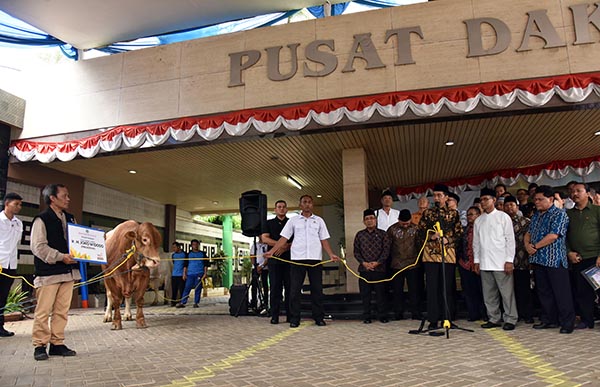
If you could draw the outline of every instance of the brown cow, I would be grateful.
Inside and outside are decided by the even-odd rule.
[[[136,305],[136,328],[145,328],[146,324],[143,313],[144,297],[150,278],[150,269],[160,264],[159,250],[162,240],[158,231],[152,224],[147,222],[139,224],[131,219],[122,223],[106,234],[107,265],[103,265],[103,270],[111,271],[118,266],[117,270],[104,280],[107,290],[107,297],[111,297],[111,301],[113,312],[111,329],[116,330],[122,329],[120,306],[124,298],[134,297]],[[125,259],[125,263],[118,267]]]

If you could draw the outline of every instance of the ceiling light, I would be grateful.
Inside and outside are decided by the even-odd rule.
[[[444,144],[447,146],[453,146],[454,144],[454,142],[450,140],[449,140]]]
[[[302,185],[297,181],[293,178],[291,176],[287,175],[286,177],[288,182],[297,188],[301,190],[302,189]]]
[[[322,195],[321,194],[317,194],[316,197],[318,198],[322,198]]]
[[[131,174],[135,174],[138,172],[135,170],[129,170],[128,172]]]
[[[599,136],[600,135],[600,131],[596,131],[594,134],[595,136]]]

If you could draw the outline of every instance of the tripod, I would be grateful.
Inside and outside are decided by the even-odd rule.
[[[443,336],[444,332],[439,332],[437,331],[444,328],[445,332],[446,338],[449,339],[449,329],[456,329],[468,332],[474,332],[473,330],[460,327],[450,320],[450,312],[448,304],[446,272],[446,247],[444,241],[443,231],[438,220],[434,225],[435,230],[439,236],[441,250],[442,282],[442,287],[443,289],[442,296],[444,308],[444,321],[442,326],[438,328],[423,330],[426,319],[423,318],[418,329],[409,331],[409,334],[414,334],[427,333],[431,336]],[[432,302],[429,299],[428,302]]]

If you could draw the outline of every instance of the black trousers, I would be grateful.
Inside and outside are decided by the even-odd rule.
[[[487,320],[487,313],[483,298],[483,294],[481,281],[481,277],[474,272],[466,269],[459,265],[457,265],[460,272],[462,292],[467,308],[468,320],[473,321],[483,319]]]
[[[314,267],[295,265],[291,265],[290,270],[290,323],[299,323],[301,316],[301,297],[302,287],[307,273],[310,284],[310,288],[312,312],[312,318],[316,321],[320,321],[324,319],[322,278],[323,266],[319,265]],[[297,263],[314,264],[320,262],[315,260],[298,260]]]
[[[539,265],[535,265],[534,270],[538,295],[541,306],[543,311],[541,321],[547,324],[560,324],[561,328],[570,329],[574,328],[575,315],[568,270],[564,267],[554,268]]]
[[[363,319],[371,319],[371,306],[372,292],[375,291],[376,297],[377,318],[381,320],[386,317],[387,313],[385,305],[385,283],[383,282],[371,284],[361,279],[359,281],[359,287],[363,309]],[[360,275],[368,281],[379,281],[385,279],[385,272],[369,271],[360,271]]]
[[[174,306],[178,301],[179,303],[182,297],[185,285],[185,281],[184,281],[182,276],[172,276],[171,279],[171,286],[172,290],[171,297],[172,300],[170,304]]]
[[[257,297],[259,286],[263,287],[262,288],[263,298],[264,307],[266,307],[268,298],[269,290],[268,275],[269,277],[269,270],[262,270],[260,274],[258,272],[256,268],[252,268],[251,293],[251,300],[250,307],[258,307],[258,302]],[[260,278],[260,283],[258,282]]]
[[[6,304],[9,293],[14,280],[13,278],[10,278],[0,274],[0,329],[4,324],[4,308]],[[2,272],[8,275],[16,276],[16,269],[2,269]]]
[[[393,296],[393,309],[396,317],[401,317],[406,309],[406,295],[404,292],[404,284],[407,283],[409,307],[412,318],[420,318],[422,311],[422,307],[424,280],[423,266],[419,266],[406,270],[405,270],[396,275],[399,270],[392,269],[392,276],[395,275],[395,276],[392,282]]]
[[[531,286],[531,277],[530,270],[526,269],[526,270],[515,269],[513,272],[516,303],[519,317],[525,320],[529,320],[533,318],[533,299],[534,295]]]
[[[281,262],[277,262],[271,263],[270,260],[268,264],[269,270],[269,280],[271,288],[270,302],[271,314],[273,318],[278,318],[281,313],[281,308],[285,309],[288,321],[290,316],[289,314],[290,280],[290,264]]]
[[[455,314],[455,302],[454,298],[455,278],[455,264],[445,263],[443,268],[442,263],[423,262],[426,279],[427,311],[427,320],[431,323],[436,323],[441,320],[447,318],[452,320]],[[448,304],[448,313],[445,313],[444,290]],[[443,287],[443,281],[444,277],[446,288]]]
[[[596,294],[596,292],[581,273],[587,269],[595,265],[596,261],[596,257],[585,259],[578,263],[573,265],[574,280],[573,287],[574,298],[581,317],[581,321],[585,323],[590,328],[594,328],[594,309]]]

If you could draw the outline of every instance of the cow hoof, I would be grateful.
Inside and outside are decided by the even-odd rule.
[[[137,325],[136,328],[139,329],[143,329],[147,328],[147,325],[143,324],[145,325]]]
[[[126,321],[133,321],[133,320],[132,316],[125,316],[124,319]]]
[[[155,306],[158,305],[158,301],[153,301],[151,304],[151,306]]]
[[[111,328],[111,330],[122,330],[122,325],[120,324],[113,324]]]
[[[105,323],[112,322],[112,318],[110,317],[104,317],[103,322]]]

